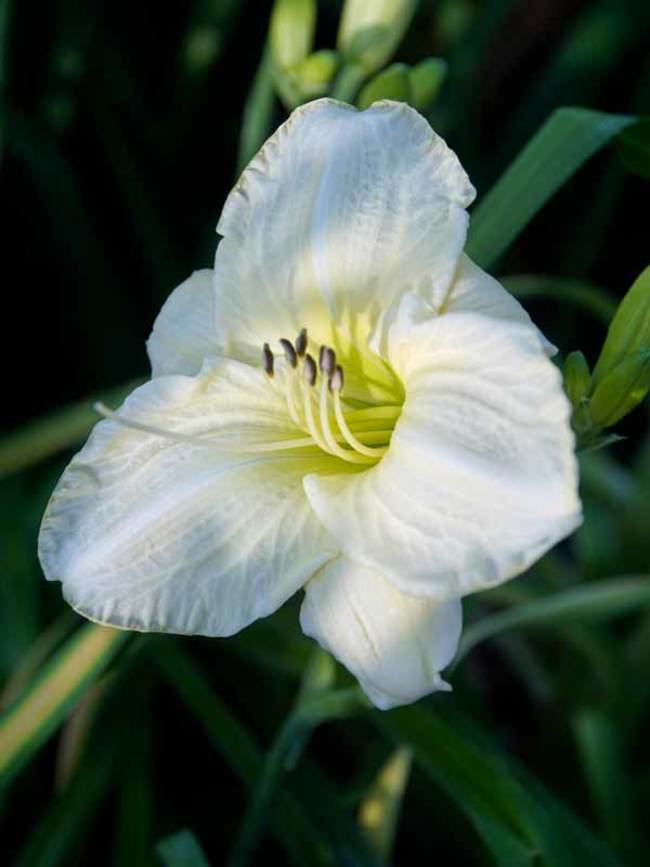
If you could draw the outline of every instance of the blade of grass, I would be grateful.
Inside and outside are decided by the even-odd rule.
[[[0,779],[5,785],[44,743],[60,724],[79,697],[107,666],[130,637],[129,633],[89,623],[81,627],[64,645],[45,668],[40,676],[0,718]]]
[[[621,864],[605,845],[590,834],[556,799],[513,763],[500,756],[495,748],[488,747],[490,738],[485,733],[471,732],[477,728],[459,717],[450,723],[433,714],[421,705],[373,715],[372,719],[391,739],[412,748],[415,762],[466,814],[499,865],[526,864],[548,867],[568,867],[589,863],[596,867],[612,867]]]
[[[609,841],[635,864],[642,864],[638,830],[635,826],[633,800],[628,776],[623,765],[622,746],[618,730],[601,709],[581,711],[573,720],[573,729],[585,776],[596,815]]]
[[[581,622],[607,619],[625,614],[650,604],[650,577],[626,577],[605,580],[600,580],[591,585],[575,587],[499,612],[470,625],[464,632],[454,664],[454,668],[481,642],[510,629],[544,626],[552,626],[569,621]]]
[[[263,767],[263,755],[250,734],[215,694],[212,686],[192,659],[177,644],[166,640],[165,645],[152,643],[149,648],[151,661],[178,694],[190,712],[203,727],[223,759],[248,788],[254,786]],[[300,804],[288,793],[282,796],[277,807],[277,816],[270,826],[295,863],[309,867],[330,867],[336,861],[331,855],[328,843],[303,811]]]
[[[580,108],[558,108],[531,139],[498,181],[473,210],[466,251],[481,267],[488,268],[502,255],[535,215],[562,185],[594,154],[636,120],[633,116],[616,115]]]
[[[92,405],[99,400],[111,406],[121,403],[125,396],[144,380],[134,380],[126,384],[63,408],[39,419],[28,423],[0,439],[0,478],[22,470],[77,444],[85,438],[99,418]]]

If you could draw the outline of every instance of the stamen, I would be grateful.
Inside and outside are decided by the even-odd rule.
[[[332,389],[334,401],[334,406],[337,423],[343,436],[350,446],[362,455],[376,458],[380,457],[388,451],[387,447],[380,447],[372,448],[368,447],[359,441],[354,435],[350,429],[345,419],[341,403],[340,392],[340,387],[335,387],[334,376],[332,382]],[[342,370],[340,378],[342,387],[343,382]],[[338,385],[339,376],[336,383]]]
[[[329,380],[329,385],[330,391],[342,391],[344,383],[344,375],[342,367],[340,365],[336,365],[334,371]]]
[[[319,366],[322,373],[329,377],[334,371],[336,363],[336,356],[334,350],[326,346],[321,346],[319,354]]]
[[[290,340],[282,337],[279,341],[284,351],[287,360],[291,367],[295,369],[297,366],[298,360],[296,350]]]
[[[305,379],[310,386],[314,386],[316,384],[317,376],[317,369],[316,364],[313,358],[310,354],[306,354],[304,360],[304,373]]]
[[[306,328],[302,328],[295,341],[295,346],[296,352],[299,357],[303,357],[306,352],[308,341],[308,336]]]
[[[262,352],[263,358],[263,364],[265,372],[269,377],[269,378],[273,378],[274,374],[274,356],[272,352],[268,343],[264,343]]]

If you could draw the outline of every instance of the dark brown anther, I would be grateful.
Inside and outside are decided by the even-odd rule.
[[[304,372],[305,378],[309,385],[313,387],[316,383],[317,377],[317,367],[314,359],[308,352],[304,359]]]
[[[274,356],[272,352],[268,343],[264,343],[262,353],[263,361],[263,365],[265,372],[271,379],[274,374]]]
[[[319,366],[322,373],[329,376],[333,373],[336,365],[336,356],[334,351],[330,348],[326,346],[322,346],[319,355]]]
[[[339,365],[337,365],[334,370],[334,371],[330,377],[328,384],[331,391],[341,392],[343,388],[344,382],[344,375],[342,367]]]
[[[295,369],[297,367],[298,359],[297,355],[296,350],[293,345],[289,340],[285,338],[281,338],[279,342],[283,349],[287,360],[291,367]]]
[[[306,352],[308,341],[307,328],[302,328],[295,341],[295,346],[296,352],[299,357],[303,357]]]

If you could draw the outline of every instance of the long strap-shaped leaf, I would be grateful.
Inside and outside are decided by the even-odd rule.
[[[579,108],[560,108],[555,111],[528,143],[489,192],[482,198],[472,214],[467,247],[467,254],[484,268],[489,268],[519,235],[534,216],[555,193],[590,157],[637,119],[632,116],[610,114]]]
[[[44,742],[59,724],[81,694],[108,664],[129,637],[129,633],[93,624],[86,624],[80,628],[53,658],[30,688],[0,718],[0,781],[6,783]]]

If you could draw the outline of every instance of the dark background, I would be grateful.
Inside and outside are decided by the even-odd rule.
[[[3,270],[2,340],[4,387],[2,427],[8,431],[63,405],[148,373],[144,344],[163,299],[193,270],[211,265],[216,241],[214,230],[225,197],[236,178],[241,115],[264,46],[271,4],[257,0],[180,3],[23,1],[12,5],[6,32],[2,98],[4,145],[2,154]],[[485,193],[555,106],[578,105],[620,113],[647,114],[650,106],[649,4],[643,0],[503,0],[424,2],[395,58],[411,64],[433,54],[449,61],[449,77],[429,120],[457,152],[480,195]],[[6,802],[5,845],[18,865],[153,864],[153,842],[187,824],[197,832],[213,864],[222,863],[246,804],[245,792],[202,730],[146,663],[175,639],[154,639],[133,649],[112,695],[96,721],[83,761],[93,771],[63,802],[53,796],[61,748],[52,743],[19,778]],[[603,702],[616,726],[625,712],[629,683],[622,677],[610,696],[594,672],[575,660],[571,641],[560,633],[536,647],[554,684],[549,697],[543,679],[530,688],[516,661],[527,648],[489,646],[475,654],[457,682],[450,713],[467,712],[591,825],[599,824],[579,770],[571,733],[573,710]],[[647,181],[628,173],[615,146],[594,158],[547,206],[498,265],[497,274],[559,275],[596,283],[619,299],[648,261]],[[57,587],[44,587],[35,558],[34,539],[43,505],[65,461],[59,458],[4,482],[0,493],[6,609],[1,675],[8,676],[43,629],[64,611]],[[192,639],[191,651],[210,673],[220,694],[267,746],[287,711],[308,646],[295,627],[293,602],[275,619],[285,633],[287,662],[271,675],[248,645]],[[647,569],[647,511],[624,492],[621,499],[587,500],[588,526],[532,579],[542,582],[589,579]],[[418,773],[413,778],[397,843],[396,863],[491,864],[462,813]],[[312,761],[327,769],[343,806],[353,804],[388,749],[362,719],[318,731],[295,787],[309,789]],[[604,325],[577,306],[542,297],[526,303],[539,325],[564,352],[579,348],[594,362],[604,335]],[[629,439],[612,456],[607,485],[622,484],[629,466],[640,476],[638,452],[646,430],[644,409],[620,426]],[[640,804],[649,802],[648,750],[639,727],[631,731],[626,749]],[[340,4],[321,1],[317,47],[333,47]],[[190,64],[187,50],[199,33],[217,47],[210,62]],[[253,863],[285,863],[285,854],[267,839]],[[606,649],[617,641],[619,627],[603,635]],[[276,122],[287,116],[278,102]]]

